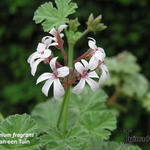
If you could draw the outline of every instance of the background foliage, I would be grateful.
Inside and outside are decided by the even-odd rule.
[[[122,68],[128,68],[123,71],[122,72],[126,82],[126,86],[130,87],[132,82],[132,88],[126,92],[122,92],[116,97],[118,103],[110,107],[111,110],[118,115],[118,129],[113,134],[112,139],[118,141],[125,141],[125,134],[122,130],[132,129],[132,135],[143,136],[150,135],[150,128],[149,130],[150,121],[149,117],[150,105],[149,87],[148,82],[150,76],[149,63],[150,65],[149,58],[150,54],[148,50],[150,46],[149,41],[149,33],[150,19],[149,8],[150,4],[149,0],[88,0],[90,1],[80,0],[81,1],[76,1],[79,7],[76,15],[80,21],[81,25],[79,29],[83,30],[87,27],[85,23],[88,17],[92,12],[95,17],[102,13],[103,18],[102,21],[108,28],[100,33],[94,35],[98,45],[104,48],[108,56],[110,57],[118,55],[121,51],[127,50],[137,58],[137,62],[134,60],[132,64],[139,63],[132,68],[130,61],[123,63]],[[32,21],[34,12],[40,4],[48,1],[44,0],[42,1],[20,0],[1,0],[0,5],[0,53],[1,51],[0,60],[0,88],[1,86],[0,95],[0,112],[6,116],[17,113],[31,112],[31,110],[36,103],[45,101],[45,98],[41,92],[41,87],[35,85],[36,78],[33,78],[30,73],[30,68],[26,61],[28,57],[36,48],[37,44],[41,39],[42,36],[46,35],[43,31],[41,26],[36,24]],[[86,38],[82,38],[76,46],[76,52],[75,57],[79,56],[82,53],[88,48]],[[117,84],[113,82],[105,87],[106,92],[108,93],[110,97],[115,93]],[[122,76],[120,77],[117,71],[110,68],[112,76],[111,81],[122,80]],[[126,73],[129,75],[130,71],[135,72],[142,77],[134,79],[126,77]],[[137,143],[146,150],[149,150],[150,143]],[[141,97],[140,93],[147,86],[146,92]],[[137,80],[142,82],[137,85],[142,85],[145,83],[141,88],[135,84]],[[47,66],[44,69],[39,67],[37,77]],[[117,79],[113,79],[113,74],[117,75]],[[133,88],[136,93],[130,93]],[[88,36],[93,36],[93,34],[89,32]],[[112,67],[111,62],[109,67]],[[131,69],[127,72],[125,71],[129,69]]]

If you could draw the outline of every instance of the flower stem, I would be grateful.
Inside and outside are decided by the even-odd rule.
[[[64,136],[65,136],[66,132],[67,119],[68,109],[70,97],[70,93],[71,87],[69,86],[66,91],[64,101],[64,114],[63,123],[63,127],[62,131]],[[68,66],[71,67],[73,66],[73,52],[74,44],[68,42],[69,47],[68,58]]]
[[[70,97],[70,87],[68,87],[66,91],[65,103],[64,108],[64,113],[63,124],[63,128],[62,130],[64,137],[66,133],[66,131],[67,119],[68,109]]]
[[[66,100],[67,94],[67,92],[66,92],[63,100],[61,106],[59,116],[57,122],[57,128],[59,128],[60,122],[62,117],[64,106]]]

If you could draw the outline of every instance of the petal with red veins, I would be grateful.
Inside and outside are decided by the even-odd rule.
[[[59,32],[62,32],[65,27],[66,29],[67,25],[65,24],[61,25],[60,25],[58,29]]]

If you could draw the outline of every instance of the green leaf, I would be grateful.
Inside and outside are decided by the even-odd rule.
[[[107,64],[110,71],[112,72],[121,73],[130,74],[134,74],[140,71],[140,66],[136,63],[136,59],[137,60],[135,56],[134,56],[130,53],[126,51],[123,52],[119,54],[115,57],[109,58],[106,59],[106,64]]]
[[[77,31],[80,24],[78,21],[77,17],[76,19],[70,20],[69,23],[69,31],[66,31],[66,35],[68,40],[68,43],[72,43],[73,45],[82,37],[83,33]]]
[[[41,103],[36,106],[35,107],[32,112],[31,114],[34,120],[37,122],[38,126],[40,132],[46,130],[50,128],[48,127],[55,127],[57,122],[58,117],[60,108],[60,99],[59,101],[54,99],[51,99],[46,102]]]
[[[144,98],[143,97],[146,93],[148,89],[149,86],[148,81],[142,74],[134,74],[136,75],[128,76],[129,75],[124,76],[124,83],[122,89],[123,93],[129,96],[134,96],[135,94],[138,99]]]
[[[78,18],[74,19],[69,21],[69,30],[72,31],[76,32],[77,31],[79,26],[80,26],[80,24],[78,20]]]
[[[101,22],[102,17],[100,14],[98,17],[94,18],[93,14],[91,14],[88,19],[87,23],[85,24],[87,24],[87,28],[89,32],[95,32],[93,33],[100,31],[101,31],[107,28],[107,26],[106,26],[102,23]]]
[[[50,2],[48,2],[40,6],[35,12],[33,20],[38,24],[38,23],[42,23],[44,31],[50,31],[53,27],[57,27],[61,25],[69,22],[68,18],[67,17],[75,12],[75,10],[77,7],[76,3],[72,3],[71,0],[55,0],[57,8],[53,7],[53,4]]]
[[[105,92],[101,90],[98,90],[94,92],[92,91],[91,90],[89,87],[85,87],[85,88],[81,94],[79,95],[71,94],[70,106],[69,106],[71,111],[78,115],[79,116],[80,116],[85,113],[89,111],[103,111],[101,110],[105,109],[105,105],[104,103],[107,99],[107,96]]]
[[[95,139],[100,139],[98,138],[104,139],[108,139],[111,133],[110,131],[113,131],[116,127],[116,117],[111,113],[106,111],[102,112],[98,111],[96,112],[89,112],[85,113],[80,123],[81,125],[88,134],[89,136],[94,138]]]
[[[0,137],[0,141],[4,141],[8,142],[10,141],[16,143],[14,144],[0,144],[0,149],[7,150],[34,150],[39,148],[40,144],[36,134],[37,128],[36,123],[31,119],[29,115],[25,114],[22,115],[16,115],[10,116],[4,120],[5,121],[0,122],[0,134],[6,135],[6,134],[10,136],[6,137]],[[29,136],[30,133],[30,137],[13,137],[14,135],[15,134],[28,134],[28,136]],[[22,143],[22,142],[27,142],[23,144]]]
[[[92,150],[90,149],[95,150],[140,150],[142,149],[137,146],[128,144],[119,143],[115,142],[109,142],[111,141],[107,142],[100,140],[95,141],[97,140],[92,140],[90,145],[88,149],[85,150]]]
[[[62,132],[55,128],[51,128],[45,136],[44,134],[41,138],[42,143],[46,145],[46,150],[50,150],[48,149],[55,150],[80,150],[81,146],[87,143],[86,138],[86,136],[84,132],[78,127],[73,127],[73,129],[72,127],[64,137],[62,134]]]

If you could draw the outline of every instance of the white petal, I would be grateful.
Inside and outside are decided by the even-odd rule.
[[[48,96],[48,92],[50,87],[52,84],[54,80],[55,79],[50,78],[52,79],[49,79],[47,80],[42,88],[42,92],[46,95],[44,96]]]
[[[28,57],[27,62],[30,63],[31,62],[31,58],[36,54],[38,53],[36,52],[33,53]]]
[[[56,71],[56,61],[58,57],[53,57],[55,58],[52,58],[50,62],[50,66],[53,71]]]
[[[31,74],[34,76],[36,72],[38,64],[45,59],[39,59],[37,60],[31,64]]]
[[[104,54],[105,53],[100,52],[102,51],[97,50],[94,55],[98,60],[103,61],[105,57]]]
[[[46,46],[45,44],[41,43],[39,43],[37,47],[37,51],[40,53],[45,50]]]
[[[96,69],[99,63],[98,59],[93,55],[90,60],[89,63],[89,69],[93,70]]]
[[[99,84],[95,81],[92,79],[88,77],[87,76],[86,81],[89,85],[94,92],[99,86]]]
[[[88,43],[89,47],[94,50],[97,48],[96,43],[96,41],[95,40],[91,38],[93,40],[89,40]]]
[[[63,33],[60,33],[60,36],[61,38],[65,36],[64,35]]]
[[[51,50],[47,49],[41,54],[41,58],[48,58],[51,54]]]
[[[58,46],[58,43],[56,42],[54,42],[50,44],[49,43],[48,47],[53,46]]]
[[[87,61],[84,59],[81,60],[81,61],[84,65],[85,69],[88,70],[89,69],[89,65]]]
[[[76,62],[78,63],[75,63],[75,68],[81,75],[85,69],[81,63],[80,62]]]
[[[43,43],[47,45],[51,43],[52,39],[52,37],[50,36],[46,36],[42,38],[42,43]]]
[[[44,73],[42,74],[41,74],[37,80],[36,84],[40,83],[41,82],[50,78],[52,78],[52,75],[54,74],[50,73]]]
[[[58,29],[59,32],[64,31],[62,30],[68,26],[66,25],[65,23],[64,25],[60,25]]]
[[[64,77],[68,75],[69,73],[69,68],[65,66],[57,69],[58,75],[58,77]]]
[[[99,77],[95,71],[91,71],[93,72],[88,73],[88,77],[93,78],[99,78]]]
[[[53,27],[49,33],[54,36],[56,36],[57,31],[56,31],[55,27],[54,29]]]
[[[106,55],[104,49],[100,47],[98,47],[98,51],[101,51],[103,54],[105,58]]]
[[[83,90],[85,85],[85,78],[81,78],[81,79],[77,85],[72,89],[72,92],[76,94],[80,94]]]
[[[60,82],[59,79],[55,79],[54,82],[54,89],[53,87],[54,97],[56,99],[58,99],[64,95],[64,88]]]
[[[99,80],[99,85],[103,84],[106,79],[107,79],[107,75],[105,71],[103,71]]]

